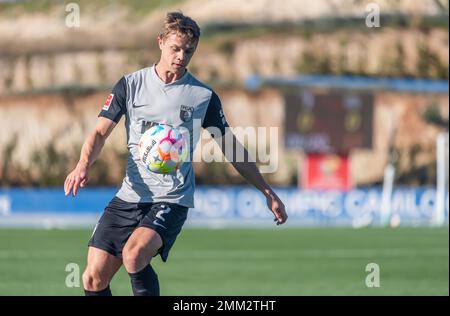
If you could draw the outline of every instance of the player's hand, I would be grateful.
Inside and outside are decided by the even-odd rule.
[[[267,204],[269,208],[275,216],[274,220],[278,226],[285,223],[288,217],[287,213],[286,213],[284,204],[282,202],[276,194],[273,191],[266,194]]]
[[[86,184],[88,180],[88,166],[81,163],[78,163],[76,167],[67,177],[64,183],[64,187],[65,195],[68,196],[72,191],[72,195],[75,197],[78,191],[79,186],[80,187],[85,187]]]

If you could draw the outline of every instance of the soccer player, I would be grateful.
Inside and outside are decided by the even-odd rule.
[[[150,264],[151,258],[159,254],[165,263],[168,254],[187,217],[188,209],[194,207],[193,199],[195,180],[191,161],[184,162],[177,171],[169,174],[150,173],[139,161],[137,147],[140,137],[152,123],[163,123],[189,130],[190,135],[198,134],[200,128],[192,123],[194,119],[201,120],[201,128],[217,128],[221,133],[218,138],[225,139],[225,133],[230,133],[219,98],[213,90],[195,78],[186,68],[196,49],[200,35],[200,30],[196,22],[179,12],[172,12],[167,14],[162,30],[157,39],[161,53],[160,60],[154,65],[124,76],[117,82],[100,113],[95,127],[84,142],[78,163],[75,168],[67,177],[64,184],[65,194],[76,196],[79,187],[85,187],[88,180],[89,169],[98,156],[106,140],[120,119],[124,114],[129,153],[126,174],[120,189],[105,209],[95,228],[89,243],[87,259],[87,266],[83,275],[83,283],[86,296],[111,296],[109,284],[114,275],[123,264],[130,277],[133,294],[137,296],[156,296],[160,294],[158,277]],[[283,224],[287,219],[284,205],[261,175],[254,162],[236,162],[230,160],[238,172],[265,195],[269,209],[274,213],[276,224]],[[190,148],[191,158],[194,145]]]

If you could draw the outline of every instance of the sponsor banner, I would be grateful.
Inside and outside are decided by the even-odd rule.
[[[63,227],[78,222],[81,226],[94,224],[107,204],[117,191],[113,188],[87,188],[79,191],[77,198],[65,197],[62,189],[0,189],[0,226],[24,226],[56,223]],[[277,188],[276,192],[284,202],[289,216],[288,225],[319,226],[347,226],[360,227],[370,225],[379,225],[379,215],[382,198],[382,188],[355,189],[347,191],[331,190],[322,191],[312,190],[299,190],[295,188]],[[195,195],[196,207],[190,210],[187,223],[200,226],[246,224],[264,224],[271,225],[273,216],[267,207],[265,197],[258,191],[249,187],[198,186]],[[393,193],[391,203],[392,216],[398,225],[430,225],[435,211],[436,193],[435,188],[397,188]],[[447,192],[445,199],[445,217],[448,222],[449,201]]]
[[[303,170],[300,179],[302,179],[301,188],[305,189],[328,190],[332,189],[339,190],[349,190],[352,186],[351,181],[349,155],[312,154],[307,154],[305,163],[302,164]]]

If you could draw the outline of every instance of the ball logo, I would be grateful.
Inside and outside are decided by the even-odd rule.
[[[151,145],[146,147],[146,148],[143,155],[142,160],[145,164],[147,162],[147,158],[149,153],[150,153],[150,151],[156,143],[156,141],[154,140],[152,140]],[[142,145],[142,140],[139,145],[140,148]]]
[[[186,122],[192,119],[193,112],[194,108],[190,106],[182,105],[181,104],[180,113],[180,119],[184,122]]]

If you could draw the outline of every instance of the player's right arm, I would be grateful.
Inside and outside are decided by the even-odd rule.
[[[96,125],[86,139],[82,147],[79,161],[74,169],[67,177],[64,184],[65,195],[68,196],[71,191],[73,196],[76,195],[79,187],[84,187],[88,179],[89,168],[98,157],[104,145],[107,138],[111,133],[117,123],[105,117],[99,117]]]
[[[111,133],[114,128],[119,121],[122,115],[126,113],[127,85],[126,80],[123,76],[116,84],[113,89],[101,111],[97,122],[94,128],[85,141],[82,147],[79,162],[75,168],[67,177],[64,184],[65,195],[68,196],[72,192],[73,197],[76,195],[79,187],[84,187],[88,180],[88,175],[89,169],[100,153],[104,145],[107,138]]]

